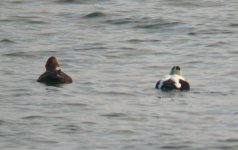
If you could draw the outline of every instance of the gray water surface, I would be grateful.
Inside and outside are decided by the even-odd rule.
[[[237,94],[238,28],[238,2],[234,0],[225,1],[203,0],[140,0],[136,1],[120,0],[41,0],[0,0],[0,7],[0,149],[9,150],[76,150],[80,149],[141,150],[164,150],[205,150],[238,150],[238,109]],[[44,71],[45,62],[51,55],[58,58],[62,70],[73,78],[73,84],[54,86],[47,86],[35,81]],[[154,89],[155,83],[170,71],[173,65],[179,65],[183,70],[183,75],[191,83],[191,90],[187,92],[164,92]]]

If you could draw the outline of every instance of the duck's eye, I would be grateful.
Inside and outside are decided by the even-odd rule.
[[[176,70],[180,70],[180,67],[178,66],[177,65]]]

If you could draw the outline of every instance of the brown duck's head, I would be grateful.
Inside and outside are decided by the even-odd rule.
[[[54,56],[51,56],[47,61],[45,65],[46,71],[53,71],[57,70],[57,67],[59,67],[59,64],[57,60]]]

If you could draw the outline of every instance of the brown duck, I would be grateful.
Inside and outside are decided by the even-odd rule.
[[[48,84],[59,84],[68,83],[72,83],[72,80],[70,76],[69,76],[59,69],[59,64],[57,60],[53,55],[52,57],[50,57],[47,61],[45,65],[46,71],[41,75],[40,76],[37,81],[40,82]]]

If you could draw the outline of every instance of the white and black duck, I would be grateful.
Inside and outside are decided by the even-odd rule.
[[[165,91],[172,90],[179,90],[183,91],[186,90],[190,90],[190,84],[185,79],[182,75],[182,72],[180,67],[178,66],[174,66],[171,70],[169,75],[167,75],[163,78],[157,82],[155,88],[160,89]]]

